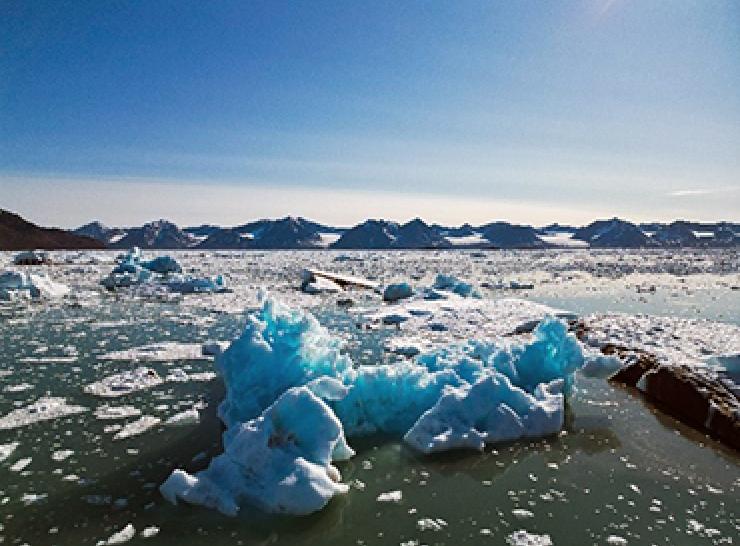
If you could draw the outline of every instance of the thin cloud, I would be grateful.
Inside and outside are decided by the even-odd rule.
[[[739,188],[725,187],[720,188],[715,188],[693,189],[676,190],[668,193],[669,196],[676,197],[682,197],[699,196],[734,191],[735,191]]]

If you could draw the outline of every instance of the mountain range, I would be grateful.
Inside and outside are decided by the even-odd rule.
[[[456,227],[428,224],[419,218],[403,223],[372,218],[349,228],[329,226],[298,217],[259,220],[234,227],[224,227],[208,224],[182,228],[167,220],[159,220],[135,227],[108,227],[96,221],[70,231],[38,227],[11,213],[0,210],[0,249],[44,248],[103,248],[124,249],[136,246],[147,249],[262,249],[444,249],[467,248],[533,249],[557,247],[628,248],[694,247],[727,247],[740,246],[740,224],[726,222],[702,223],[679,220],[669,223],[636,224],[617,218],[595,221],[585,226],[554,224],[538,228],[499,221],[476,226],[465,224]]]

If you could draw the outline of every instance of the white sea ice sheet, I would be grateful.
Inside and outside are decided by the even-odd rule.
[[[0,430],[12,429],[27,426],[42,421],[50,420],[81,413],[88,411],[88,408],[81,406],[67,404],[66,399],[61,397],[43,397],[26,406],[14,410],[0,418]]]

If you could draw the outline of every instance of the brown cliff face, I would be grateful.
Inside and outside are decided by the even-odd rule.
[[[726,445],[740,451],[740,400],[715,374],[701,368],[678,364],[674,365],[659,363],[655,356],[649,353],[607,343],[601,349],[602,354],[615,355],[628,364],[609,378],[610,382],[640,389],[646,398],[667,414],[696,429],[707,433]],[[588,332],[588,326],[579,321],[571,324],[571,328],[580,339]]]
[[[86,237],[75,235],[64,230],[53,228],[43,228],[25,220],[16,214],[0,209],[0,250],[30,250],[34,249],[49,250],[74,249],[101,249],[106,247],[102,242]]]

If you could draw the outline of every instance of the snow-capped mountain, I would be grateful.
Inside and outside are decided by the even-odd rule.
[[[333,244],[331,248],[346,249],[416,249],[449,248],[453,245],[435,228],[417,218],[401,225],[395,222],[380,220],[368,220],[348,230]]]
[[[148,223],[139,228],[127,228],[122,236],[113,241],[108,245],[112,248],[129,248],[136,247],[152,249],[180,249],[189,248],[197,244],[197,239],[182,230],[175,224],[165,220],[160,220]]]
[[[74,230],[75,234],[95,238],[111,248],[129,248],[133,246],[155,249],[319,249],[324,248],[347,249],[533,249],[553,247],[635,248],[648,247],[728,247],[740,245],[740,225],[733,223],[701,223],[679,220],[669,224],[656,222],[637,225],[621,219],[599,220],[580,228],[555,223],[539,228],[499,221],[477,226],[466,224],[456,227],[426,224],[420,217],[403,224],[393,221],[370,219],[349,228],[332,227],[298,217],[287,217],[279,219],[262,219],[234,227],[223,227],[207,224],[181,229],[173,223],[163,220],[152,222],[140,227],[118,228],[107,227],[99,222],[93,222]]]
[[[591,247],[608,248],[616,247],[623,248],[636,248],[653,246],[654,242],[650,240],[646,234],[635,224],[616,218],[609,220],[600,220],[593,222],[587,226],[578,229],[573,233],[573,238],[587,242]]]

